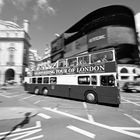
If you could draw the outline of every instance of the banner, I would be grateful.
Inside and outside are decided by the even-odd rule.
[[[88,34],[87,38],[88,46],[88,50],[92,49],[93,50],[98,50],[105,46],[107,46],[107,36],[106,29],[104,29],[100,28],[102,29],[97,29],[97,30],[92,32],[89,34]]]

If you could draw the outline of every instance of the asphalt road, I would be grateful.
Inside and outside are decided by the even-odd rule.
[[[108,106],[96,104],[89,104],[81,101],[69,100],[61,98],[47,97],[39,95],[29,94],[24,91],[22,87],[15,87],[5,90],[0,90],[0,126],[0,140],[62,140],[72,140],[70,139],[77,140],[75,139],[84,140],[94,139],[97,140],[135,140],[140,139],[140,93],[125,93],[121,92],[121,104],[119,108]]]

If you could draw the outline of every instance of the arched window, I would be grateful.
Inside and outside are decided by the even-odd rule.
[[[120,71],[120,73],[128,73],[128,70],[126,68],[122,68]]]

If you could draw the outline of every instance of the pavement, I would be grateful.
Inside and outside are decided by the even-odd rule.
[[[5,120],[16,119],[23,118],[27,117],[28,114],[28,117],[32,117],[36,115],[37,114],[39,110],[36,108],[32,106],[25,103],[26,102],[22,102],[15,100],[11,99],[0,96],[0,122],[1,120]],[[23,87],[21,86],[8,86],[6,87],[0,87],[0,93],[4,93],[5,91],[8,92],[12,92],[14,90],[19,90],[19,92],[24,92]]]

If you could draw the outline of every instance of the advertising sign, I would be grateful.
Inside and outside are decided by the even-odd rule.
[[[64,38],[65,37],[61,36],[55,39],[55,40],[51,42],[51,55],[53,55],[64,48]]]
[[[92,49],[93,50],[97,50],[107,45],[107,36],[106,29],[97,29],[96,31],[92,32],[89,34],[88,34],[87,38],[88,42],[87,40],[88,44],[88,50]]]
[[[105,64],[91,64],[93,65],[83,66],[71,67],[65,68],[49,69],[45,71],[37,71],[33,74],[35,74],[35,76],[42,75],[57,75],[72,74],[77,74],[92,73],[96,73],[105,72]]]
[[[72,56],[78,54],[82,52],[87,51],[87,35],[84,36],[80,38],[75,41],[73,41],[73,42],[69,44],[64,47],[64,53],[65,51],[64,55],[64,58]]]

